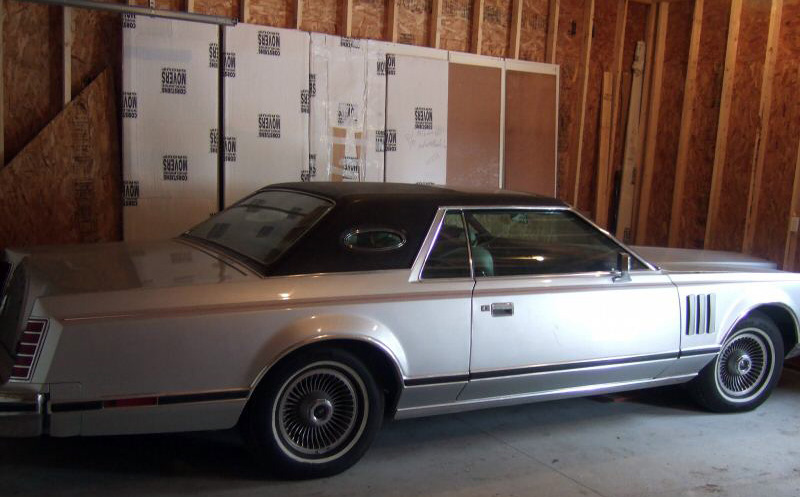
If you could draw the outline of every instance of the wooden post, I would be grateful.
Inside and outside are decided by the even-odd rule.
[[[545,62],[552,64],[554,64],[556,59],[556,52],[558,29],[558,24],[560,5],[560,0],[550,0],[548,14],[548,26],[546,42],[546,51]]]
[[[352,29],[353,7],[353,0],[342,0],[343,18],[343,23],[341,27],[341,36],[349,38],[352,37]]]
[[[720,111],[718,121],[710,195],[704,240],[704,249],[713,247],[716,223],[719,212],[719,203],[722,187],[726,157],[730,115],[739,41],[743,0],[732,0],[729,24],[723,80],[720,101]]]
[[[645,144],[644,162],[642,168],[641,194],[639,202],[635,237],[637,245],[646,243],[650,197],[650,193],[652,188],[658,121],[660,110],[666,39],[668,23],[669,3],[658,3],[657,23],[654,52],[652,63],[651,85],[649,107],[647,113],[647,124]]]
[[[578,196],[580,187],[581,165],[583,146],[583,138],[585,122],[587,91],[588,91],[589,65],[593,29],[595,0],[586,0],[584,12],[584,36],[578,75],[578,79],[581,83],[579,96],[580,110],[578,124],[574,129],[573,141],[571,142],[576,144],[577,150],[573,157],[572,169],[574,172],[574,182],[572,194],[572,203],[574,207],[578,207]]]
[[[617,19],[615,33],[615,43],[613,67],[613,102],[611,120],[611,128],[609,148],[609,162],[610,166],[608,169],[609,176],[608,181],[611,185],[616,164],[613,163],[615,146],[621,104],[620,93],[622,77],[622,70],[624,54],[625,34],[625,29],[627,20],[628,0],[618,0],[617,11]]]
[[[250,4],[251,0],[240,0],[240,21],[243,23],[248,23],[249,21]]]
[[[748,197],[743,245],[743,252],[748,253],[752,252],[755,235],[762,178],[769,131],[769,123],[774,76],[783,3],[783,0],[772,0],[766,57],[762,78],[760,112],[761,121],[757,139],[757,150],[755,158],[755,164],[752,171]]]
[[[3,61],[4,59],[3,48],[4,28],[3,30],[5,11],[5,0],[0,0],[0,170],[5,166],[4,143],[4,91],[4,80]]]
[[[395,43],[398,41],[398,16],[399,0],[388,0],[387,7],[387,28],[386,40]]]
[[[609,190],[610,148],[611,118],[613,102],[613,94],[612,73],[607,71],[603,75],[603,80],[601,110],[601,118],[600,137],[598,155],[597,180],[597,186],[595,208],[595,222],[603,228],[607,228],[608,220],[609,198]]]
[[[295,12],[295,29],[300,29],[301,27],[303,16],[303,8],[304,4],[303,0],[294,0]]]
[[[676,164],[676,172],[670,220],[668,242],[669,246],[674,246],[678,244],[681,227],[681,220],[683,204],[683,195],[688,165],[688,158],[695,97],[703,13],[704,0],[695,0],[693,20],[682,107],[681,122],[678,150]]]
[[[441,20],[443,0],[433,0],[432,9],[430,36],[430,40],[429,43],[432,48],[440,48],[440,43],[441,35],[440,37]]]
[[[798,231],[800,223],[800,146],[799,144],[794,177],[791,204],[787,228],[786,244],[783,262],[782,269],[788,271],[795,271],[794,265],[797,249],[798,235]]]
[[[642,189],[642,175],[645,150],[645,143],[647,132],[649,105],[651,89],[653,63],[655,58],[656,26],[658,7],[652,4],[648,9],[646,21],[644,66],[642,86],[642,94],[640,106],[639,127],[635,149],[635,163],[637,175],[634,179],[636,187],[633,194],[632,214],[628,236],[631,243],[635,240],[635,236],[638,223],[639,206]]]
[[[63,87],[62,90],[63,100],[62,102],[65,107],[72,99],[71,78],[71,52],[73,40],[72,19],[72,11],[70,7],[63,7],[62,12],[62,78]]]
[[[474,0],[473,7],[472,29],[471,46],[471,51],[476,54],[480,55],[482,48],[482,29],[484,13],[484,0]]]
[[[639,164],[639,153],[638,149],[641,145],[640,136],[640,122],[643,86],[643,70],[645,63],[645,43],[640,40],[637,44],[632,68],[633,74],[627,120],[624,154],[619,193],[619,199],[617,212],[616,237],[628,244],[632,241],[633,210],[635,203],[636,186],[640,183]]]
[[[522,14],[523,0],[513,0],[512,9],[512,18],[510,30],[509,57],[515,59],[519,59],[521,35],[522,19]]]
[[[783,262],[781,269],[788,271],[795,271],[794,264],[797,253],[798,237],[798,231],[800,228],[800,144],[798,149],[794,175],[792,194],[789,215],[787,222],[786,244],[784,248],[784,253]]]
[[[195,0],[186,0],[186,11],[191,13],[196,11],[195,10]],[[150,0],[151,2],[151,8],[155,8],[153,4],[152,6],[153,0]]]

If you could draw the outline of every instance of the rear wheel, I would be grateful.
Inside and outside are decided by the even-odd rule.
[[[783,344],[780,332],[772,321],[766,316],[759,313],[753,313],[736,325],[735,329],[725,341],[719,354],[713,362],[707,365],[689,385],[690,392],[699,403],[710,410],[718,412],[738,412],[752,410],[760,405],[768,398],[779,378],[784,356]]]
[[[367,450],[381,424],[383,412],[383,395],[369,371],[357,357],[343,350],[331,349],[303,353],[278,366],[264,381],[256,394],[255,402],[247,422],[248,436],[259,454],[276,475],[295,478],[312,478],[332,475],[345,470],[357,462]]]

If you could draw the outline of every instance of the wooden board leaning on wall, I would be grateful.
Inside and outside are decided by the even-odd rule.
[[[119,240],[121,234],[118,117],[112,71],[108,68],[43,129],[0,173],[0,248],[25,245],[91,242]]]

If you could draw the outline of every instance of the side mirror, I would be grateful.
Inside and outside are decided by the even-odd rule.
[[[616,269],[612,273],[612,282],[626,282],[631,281],[630,274],[632,263],[630,254],[626,252],[619,252],[617,255],[617,260]]]

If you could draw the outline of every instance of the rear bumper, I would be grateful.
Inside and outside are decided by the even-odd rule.
[[[42,435],[44,431],[45,405],[45,394],[0,393],[0,437],[33,437]]]

